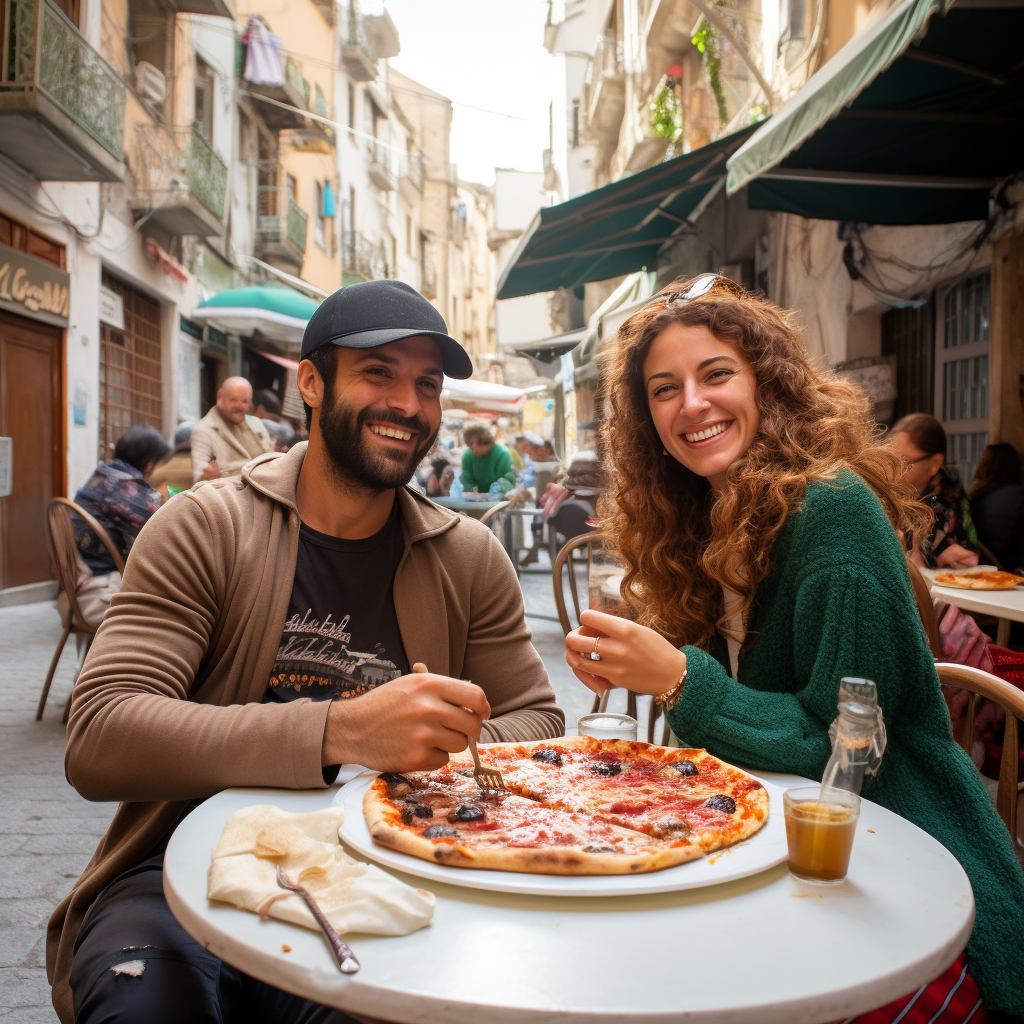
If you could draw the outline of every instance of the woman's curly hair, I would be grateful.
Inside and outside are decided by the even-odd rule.
[[[722,586],[740,594],[744,614],[770,568],[773,544],[788,516],[801,504],[808,482],[833,479],[844,467],[857,472],[874,491],[898,535],[925,527],[930,516],[902,479],[906,467],[899,454],[884,442],[870,415],[870,403],[862,390],[830,371],[816,369],[807,358],[793,314],[721,277],[706,294],[689,301],[679,301],[689,283],[679,278],[624,323],[608,356],[606,390],[609,412],[602,431],[612,470],[612,483],[600,506],[603,532],[627,567],[622,590],[640,621],[676,643],[708,647],[717,633],[726,635]],[[671,324],[706,327],[715,337],[736,347],[754,367],[760,422],[751,446],[727,471],[728,486],[716,495],[708,483],[665,453],[648,408],[643,363],[654,339]]]

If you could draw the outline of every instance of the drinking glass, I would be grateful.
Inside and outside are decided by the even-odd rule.
[[[628,715],[613,713],[600,712],[584,716],[577,721],[578,734],[582,736],[588,736],[598,739],[618,739],[636,741],[638,734],[638,723],[636,719]]]
[[[784,808],[788,850],[788,864],[790,872],[799,879],[820,884],[839,884],[846,878],[859,813],[860,797],[848,791],[830,789],[823,803],[820,785],[785,790],[784,795]]]

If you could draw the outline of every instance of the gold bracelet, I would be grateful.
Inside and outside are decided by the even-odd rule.
[[[667,711],[673,709],[676,705],[681,696],[684,687],[688,672],[688,664],[676,684],[668,690],[654,698],[656,704],[663,707]]]

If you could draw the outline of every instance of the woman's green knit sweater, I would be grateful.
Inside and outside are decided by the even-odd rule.
[[[953,740],[949,717],[915,602],[902,548],[876,496],[858,475],[844,470],[833,482],[809,484],[801,510],[790,517],[776,540],[770,573],[758,588],[739,660],[738,681],[730,677],[724,642],[714,655],[695,647],[684,647],[690,669],[682,697],[668,716],[673,730],[687,746],[705,746],[717,755],[751,767],[820,779],[831,751],[827,729],[837,714],[839,681],[844,675],[875,680],[889,740],[878,776],[865,779],[863,795],[913,822],[939,840],[960,862],[970,879],[976,903],[976,921],[967,949],[970,968],[988,1008],[1024,1018],[1024,879],[1006,829],[994,811],[975,767]]]

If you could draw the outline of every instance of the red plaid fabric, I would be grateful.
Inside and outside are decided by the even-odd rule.
[[[943,975],[918,990],[880,1008],[835,1024],[969,1024],[994,1024],[995,1019],[983,1006],[978,988],[967,967],[965,956],[961,955]]]

